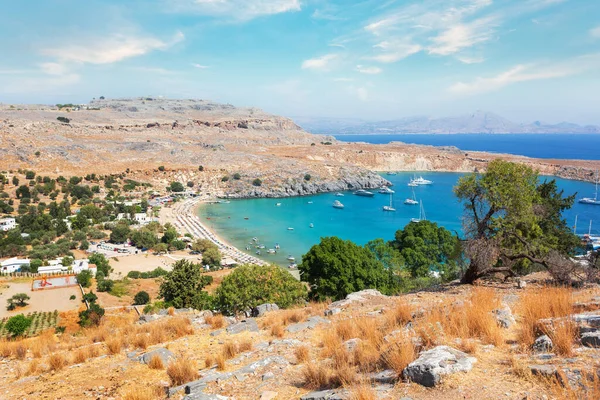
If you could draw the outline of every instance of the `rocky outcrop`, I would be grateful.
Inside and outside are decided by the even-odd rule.
[[[409,364],[403,371],[404,378],[427,387],[435,387],[441,380],[443,375],[453,374],[459,372],[465,372],[470,371],[477,360],[458,350],[447,346],[439,346],[421,353],[418,359]]]

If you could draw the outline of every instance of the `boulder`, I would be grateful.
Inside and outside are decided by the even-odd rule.
[[[300,398],[302,400],[344,400],[349,398],[350,396],[348,391],[344,389],[336,389],[330,390],[317,391],[309,393],[305,395]]]
[[[263,381],[270,380],[274,379],[275,376],[273,372],[268,372],[262,375],[262,379]]]
[[[324,316],[332,316],[341,313],[342,310],[341,309],[337,307],[332,307],[334,308],[329,308],[324,311]]]
[[[265,303],[254,308],[251,313],[252,317],[259,317],[264,315],[268,312],[279,310],[279,307],[274,303]]]
[[[364,301],[368,299],[368,297],[379,297],[383,296],[378,290],[372,289],[367,289],[361,291],[348,294],[345,299],[334,302],[330,304],[329,308],[340,307],[356,302]]]
[[[237,334],[246,331],[255,332],[259,332],[259,328],[256,322],[253,318],[249,318],[236,323],[231,325],[226,328],[227,333],[232,334]]]
[[[530,370],[533,375],[539,376],[547,378],[557,377],[558,375],[557,369],[555,366],[549,365],[539,364],[529,365]]]
[[[433,387],[440,382],[442,376],[459,372],[465,372],[471,370],[477,359],[469,356],[467,354],[448,346],[439,346],[421,353],[418,359],[409,364],[403,371],[403,376],[409,380],[427,387]]]
[[[600,331],[596,331],[586,332],[581,335],[581,344],[587,347],[592,347],[596,348],[600,347]]]
[[[155,356],[159,357],[165,366],[169,363],[170,360],[175,358],[175,356],[172,352],[165,348],[158,348],[142,355],[137,359],[144,364],[149,364],[151,359]]]
[[[542,335],[536,339],[532,347],[535,352],[542,353],[546,353],[552,349],[553,347],[553,343],[551,339],[546,335]]]
[[[494,310],[492,311],[495,315],[497,322],[499,326],[506,329],[510,328],[514,323],[515,325],[515,320],[509,306],[504,304],[502,308]]]
[[[361,339],[357,338],[352,338],[354,339],[350,339],[345,342],[344,341],[344,346],[348,352],[353,352],[357,346],[358,346],[361,341]]]
[[[307,321],[289,325],[286,330],[291,333],[296,333],[306,329],[314,329],[318,325],[322,323],[329,324],[330,321],[321,317],[313,316],[308,319]]]

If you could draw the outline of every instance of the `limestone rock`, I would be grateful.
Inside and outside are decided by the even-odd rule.
[[[469,357],[467,354],[448,346],[439,346],[421,353],[418,359],[409,364],[403,371],[403,376],[407,379],[427,387],[433,387],[439,383],[442,376],[459,372],[465,372],[471,370],[474,364],[477,360],[473,357]]]
[[[532,347],[535,352],[541,353],[545,353],[549,351],[553,348],[553,343],[551,339],[546,335],[542,335],[536,339]]]
[[[511,311],[510,306],[509,308],[505,303],[501,309],[492,310],[495,315],[498,325],[506,329],[510,328],[514,323],[515,325],[515,320]]]
[[[231,325],[226,328],[227,333],[232,334],[237,334],[246,331],[255,332],[259,332],[259,328],[256,322],[253,318],[250,318]]]
[[[329,308],[341,307],[355,302],[365,301],[369,297],[378,297],[383,296],[378,290],[372,289],[368,289],[348,294],[345,299],[334,302],[330,304]]]
[[[267,312],[279,310],[279,307],[274,303],[266,303],[261,305],[260,305],[253,309],[251,313],[253,317],[259,317],[265,315]]]
[[[172,352],[165,348],[158,348],[140,356],[138,360],[144,364],[149,364],[151,360],[154,356],[158,356],[166,367],[167,363],[168,364],[171,359],[175,358],[175,356]]]
[[[549,378],[557,376],[557,370],[555,366],[549,365],[538,364],[534,364],[529,366],[530,369],[532,374],[535,375],[544,377]]]
[[[302,400],[345,400],[349,398],[349,394],[347,390],[341,389],[336,389],[330,390],[317,391],[309,393],[305,395],[300,398]]]
[[[581,337],[581,342],[584,346],[588,347],[592,347],[596,348],[600,347],[600,331],[596,330],[598,331],[587,332],[582,334]]]
[[[302,331],[306,329],[314,329],[318,325],[322,323],[328,324],[331,322],[326,319],[316,316],[312,316],[307,321],[289,325],[286,330],[291,333],[296,333]]]
[[[278,393],[273,391],[265,391],[261,393],[260,400],[272,400],[276,398]]]
[[[329,308],[324,311],[324,316],[332,316],[341,313],[342,310],[341,309],[337,307],[332,307],[334,308]]]

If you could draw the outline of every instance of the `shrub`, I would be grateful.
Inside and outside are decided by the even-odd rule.
[[[150,297],[148,293],[144,291],[139,291],[134,297],[133,304],[136,305],[144,305],[149,303],[150,299]]]
[[[256,187],[262,186],[262,180],[258,178],[254,179],[252,183],[253,185],[254,186],[258,186]]]
[[[222,182],[226,182],[229,181],[229,176],[223,176],[221,179]]]
[[[164,369],[164,364],[161,358],[156,353],[150,360],[148,364],[149,368],[158,370],[160,369]]]
[[[303,301],[306,296],[306,289],[303,284],[294,279],[292,275],[276,266],[243,265],[234,270],[231,274],[225,277],[215,294],[217,307],[224,313],[231,314],[254,308],[263,303],[275,303],[281,308],[285,308]]]
[[[75,276],[77,281],[82,287],[87,288],[91,286],[91,274],[89,270],[84,270]]]
[[[161,166],[158,167],[158,170],[162,172],[165,171],[165,167],[161,165]]]
[[[103,316],[104,316],[105,310],[95,303],[95,302],[90,305],[90,309],[82,311],[79,314],[79,325],[83,327],[90,327],[99,325]]]
[[[180,358],[173,361],[168,365],[167,369],[167,373],[173,386],[177,386],[191,381],[197,379],[198,375],[196,366],[194,362],[187,358]]]
[[[194,183],[193,181],[189,181],[188,180],[187,185],[189,188],[193,188],[194,187]]]
[[[60,116],[56,118],[58,119],[57,120],[61,122],[66,124],[70,123],[70,119],[65,117]]]
[[[27,305],[29,303],[25,302],[31,298],[25,293],[17,293],[7,300],[8,305],[7,306],[7,310],[13,310],[17,307],[23,307]]]
[[[239,180],[241,179],[241,175],[238,173],[234,173],[233,175],[233,179],[235,180]]]
[[[170,186],[168,188],[170,191],[175,192],[182,192],[186,190],[181,182],[171,182]]]
[[[204,171],[204,168],[201,164],[198,169],[200,172]]]
[[[63,354],[55,353],[51,354],[48,360],[48,364],[51,371],[56,371],[60,370],[66,366],[67,362]]]
[[[199,265],[186,260],[179,260],[173,266],[173,270],[167,274],[160,286],[160,295],[167,302],[178,308],[183,308],[192,307],[198,309],[202,309],[208,299],[208,294],[201,289],[206,285]]]
[[[69,300],[75,300],[76,298],[76,296],[75,295],[71,295],[69,298]]]
[[[306,181],[310,181],[311,179],[311,175],[307,173],[307,174],[304,175],[304,180]]]
[[[88,301],[86,302],[90,303],[94,303],[98,298],[97,295],[92,292],[91,292],[84,294],[82,297],[82,302]]]
[[[13,337],[20,336],[29,328],[32,322],[31,318],[26,318],[23,314],[18,314],[8,319],[4,327]]]
[[[300,346],[296,347],[294,354],[295,354],[296,360],[298,364],[308,361],[309,357],[309,350],[308,346],[302,345],[304,346]]]
[[[105,279],[104,280],[97,282],[97,290],[100,292],[110,292],[114,287],[114,280]]]

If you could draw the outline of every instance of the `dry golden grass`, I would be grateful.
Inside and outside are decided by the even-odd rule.
[[[173,316],[175,315],[175,311],[174,307],[169,307],[167,310],[167,312],[169,316]]]
[[[341,341],[346,341],[350,339],[356,338],[358,334],[357,329],[357,321],[354,319],[347,319],[341,321],[335,325],[335,331]]]
[[[219,371],[224,371],[226,368],[226,361],[225,357],[221,354],[218,354],[215,358],[215,362]]]
[[[476,354],[479,348],[478,344],[475,340],[471,340],[469,339],[467,340],[463,340],[457,345],[458,349],[462,351],[473,355]]]
[[[513,355],[509,358],[508,363],[513,374],[522,379],[529,380],[532,376],[531,370],[523,360],[519,359]]]
[[[122,349],[124,344],[122,336],[115,336],[112,338],[108,339],[105,343],[107,347],[108,353],[108,354],[113,355],[120,353],[121,349]]]
[[[562,317],[572,314],[574,301],[572,289],[557,287],[546,287],[541,289],[531,289],[526,291],[521,295],[518,310],[521,320],[518,338],[519,342],[524,346],[528,348],[532,345],[538,335],[544,333],[544,329],[538,321],[542,319]]]
[[[150,360],[148,364],[149,368],[157,370],[164,369],[164,364],[162,360],[159,356],[155,354]]]
[[[413,361],[417,358],[417,350],[412,342],[410,338],[404,338],[401,340],[397,341],[389,346],[382,354],[382,360],[386,367],[395,371],[399,375],[401,375],[403,370]]]
[[[297,323],[306,320],[311,310],[312,309],[290,309],[286,310],[281,310],[273,312],[268,313],[265,317],[262,318],[260,322],[263,329],[271,327],[280,326],[283,328],[292,323]]]
[[[0,344],[0,355],[4,358],[8,358],[12,356],[13,354],[13,344],[7,341],[1,341]]]
[[[309,360],[309,348],[305,345],[297,346],[294,352],[296,359],[297,363],[303,363]]]
[[[228,342],[223,345],[222,352],[223,357],[227,360],[233,358],[237,355],[239,351],[237,343],[232,342]]]
[[[22,341],[14,344],[14,347],[13,352],[16,359],[23,360],[26,356],[27,352],[27,348],[23,342]]]
[[[25,374],[28,375],[28,376],[37,374],[40,370],[40,364],[38,359],[33,359],[28,365],[28,367]]]
[[[322,332],[321,341],[321,357],[328,358],[332,356],[338,348],[342,346],[342,342],[335,329],[328,329]]]
[[[149,387],[145,385],[139,385],[134,387],[127,389],[123,394],[121,398],[124,400],[154,400],[164,398],[164,392],[162,388],[158,386],[153,387]]]
[[[320,364],[309,363],[303,368],[301,373],[303,380],[303,384],[307,389],[312,390],[318,390],[325,389],[329,387],[331,383],[331,371],[327,368]]]
[[[331,373],[330,380],[330,386],[334,387],[349,386],[355,384],[359,379],[355,367],[348,363],[336,363]]]
[[[164,342],[167,340],[166,335],[162,327],[162,326],[153,324],[153,326],[151,326],[149,331],[150,335],[149,340],[149,344],[159,344]]]
[[[413,311],[411,306],[407,302],[403,300],[399,300],[391,310],[386,311],[384,315],[386,328],[390,330],[394,329],[397,327],[401,327],[405,325],[412,320],[412,315]]]
[[[81,349],[76,350],[74,355],[73,356],[73,363],[75,364],[79,364],[84,363],[87,359],[89,352],[85,349]]]
[[[88,354],[89,358],[94,358],[99,356],[100,354],[100,347],[97,345],[92,345],[88,347]]]
[[[281,324],[276,324],[271,327],[271,331],[270,332],[272,336],[276,337],[281,338],[284,336],[285,332],[284,326]]]
[[[240,353],[241,353],[253,350],[253,344],[251,340],[242,340],[238,345],[238,349]]]
[[[150,340],[149,339],[148,335],[145,333],[141,333],[137,335],[136,335],[133,341],[133,343],[135,347],[143,350],[147,349]]]
[[[226,322],[224,316],[220,314],[219,314],[208,316],[205,318],[205,322],[210,325],[214,329],[219,329],[224,327]]]
[[[212,355],[210,355],[210,354],[206,356],[205,361],[205,368],[210,368],[215,364],[215,360]]]
[[[575,385],[565,384],[559,379],[555,378],[550,379],[547,383],[554,398],[558,400],[595,400],[600,399],[600,379],[598,376],[596,371],[582,371],[582,379],[579,384]]]
[[[378,398],[375,392],[370,385],[366,384],[361,384],[351,389],[350,394],[350,400],[377,400]]]
[[[194,330],[190,320],[184,317],[175,317],[177,318],[172,318],[160,324],[167,334],[172,339],[176,339],[184,336],[193,334]]]
[[[196,364],[191,360],[184,357],[171,361],[167,368],[167,374],[169,377],[172,385],[177,386],[194,380],[198,378],[198,373]]]
[[[552,341],[554,350],[559,354],[563,356],[570,357],[573,355],[573,346],[578,334],[577,324],[573,321],[568,319],[555,323],[553,326],[547,333]]]
[[[355,365],[357,365],[360,370],[364,372],[370,372],[375,370],[379,366],[381,357],[379,349],[374,345],[370,342],[365,340],[358,343],[354,350],[353,355],[353,361]]]
[[[49,369],[52,371],[56,371],[60,370],[66,366],[67,365],[67,361],[63,354],[59,353],[54,353],[49,356],[48,361]]]

